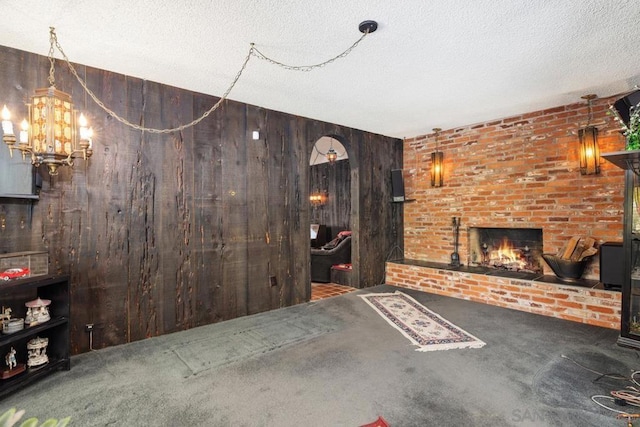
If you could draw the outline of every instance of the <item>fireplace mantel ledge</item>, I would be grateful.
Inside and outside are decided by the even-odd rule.
[[[604,289],[603,285],[597,280],[590,279],[568,280],[563,280],[553,275],[544,275],[533,273],[509,271],[494,269],[486,267],[475,267],[463,265],[456,267],[443,263],[410,259],[404,259],[402,260],[394,260],[388,261],[394,263],[424,267],[465,273],[480,274],[489,276],[545,283],[551,284],[575,286],[598,289]]]
[[[575,281],[563,281],[555,276],[502,271],[484,268],[463,266],[453,267],[448,264],[408,259],[386,261],[385,284],[487,304],[613,329],[619,329],[621,318],[621,291],[603,289],[603,285],[598,281],[586,279]]]

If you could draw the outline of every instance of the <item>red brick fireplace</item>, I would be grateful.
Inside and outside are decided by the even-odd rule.
[[[599,243],[622,240],[623,196],[624,179],[622,170],[602,160],[600,175],[580,175],[577,132],[588,123],[588,107],[583,101],[572,104],[443,131],[438,138],[440,149],[444,154],[444,183],[442,187],[430,187],[430,153],[436,149],[434,135],[424,135],[404,140],[404,175],[406,198],[416,200],[404,205],[404,258],[427,262],[448,263],[453,249],[452,217],[460,217],[459,253],[461,262],[466,265],[470,259],[468,227],[508,227],[542,229],[544,253],[557,253],[572,236],[591,236]],[[400,264],[387,264],[387,282],[499,305],[511,304],[515,308],[617,329],[619,321],[619,292],[525,281],[488,276],[477,277],[473,274]],[[624,140],[613,117],[607,114],[609,105],[618,99],[618,95],[594,101],[592,125],[598,128],[601,153],[624,149]],[[596,255],[587,267],[583,278],[593,280],[599,279],[599,261]],[[543,274],[554,276],[549,267],[542,262]]]
[[[468,256],[467,265],[507,271],[524,272],[537,274],[542,273],[543,269],[542,265],[544,261],[542,259],[543,247],[542,230],[537,228],[505,227],[467,227]]]

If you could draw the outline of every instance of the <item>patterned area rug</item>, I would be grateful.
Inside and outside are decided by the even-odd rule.
[[[394,293],[364,294],[360,296],[388,322],[401,332],[415,345],[420,346],[415,350],[420,352],[467,348],[479,348],[485,346],[484,342],[451,323],[437,314],[431,311],[406,294],[398,291]]]

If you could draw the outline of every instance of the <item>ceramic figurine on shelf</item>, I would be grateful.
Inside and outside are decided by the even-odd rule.
[[[43,323],[50,320],[50,316],[49,312],[48,307],[51,303],[51,300],[44,300],[40,298],[35,299],[37,300],[30,301],[24,304],[27,308],[27,313],[24,321],[28,326],[32,326]]]
[[[27,365],[29,368],[33,368],[38,367],[45,364],[49,361],[46,351],[48,344],[48,338],[43,338],[37,337],[27,342],[27,348],[28,354]]]
[[[12,310],[10,307],[6,307],[2,306],[2,313],[0,313],[0,321],[4,323],[6,319],[7,322],[11,317],[11,314]]]
[[[2,332],[6,334],[10,334],[18,331],[24,329],[24,322],[22,318],[11,318],[11,308],[2,307],[3,312],[0,315],[0,319],[2,326]]]
[[[16,350],[11,346],[9,353],[6,354],[5,359],[5,364],[7,365],[7,369],[3,370],[0,374],[0,379],[7,379],[25,371],[25,364],[18,364],[16,358]]]
[[[15,348],[11,347],[10,351],[5,357],[5,362],[9,369],[10,370],[16,367],[17,363],[16,358],[16,353]]]

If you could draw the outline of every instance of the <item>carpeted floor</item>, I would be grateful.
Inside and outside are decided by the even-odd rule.
[[[394,292],[399,288],[383,285],[349,294],[75,356],[70,371],[57,373],[0,402],[0,410],[15,407],[27,410],[26,415],[40,418],[72,416],[71,426],[361,426],[383,416],[390,426],[626,426],[624,422],[591,401],[590,397],[629,385],[623,381],[599,377],[595,372],[628,375],[640,366],[638,352],[615,345],[618,332],[486,305],[402,289],[420,303],[486,343],[482,348],[421,352],[358,296],[364,293]]]

